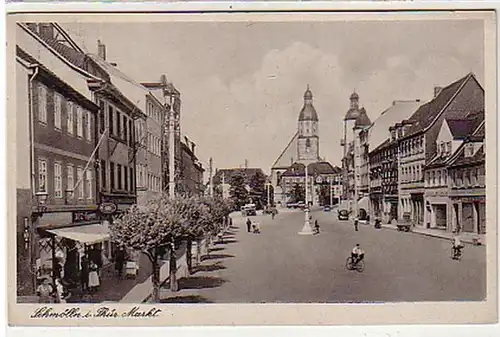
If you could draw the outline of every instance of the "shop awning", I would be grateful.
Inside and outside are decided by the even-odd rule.
[[[92,244],[102,242],[110,239],[109,229],[101,224],[92,224],[90,225],[78,226],[47,230],[47,232],[72,240],[87,244]]]

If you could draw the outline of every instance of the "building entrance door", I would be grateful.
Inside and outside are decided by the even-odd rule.
[[[462,206],[462,228],[464,232],[474,232],[474,217],[473,213],[474,211],[473,204],[471,203],[463,203]]]

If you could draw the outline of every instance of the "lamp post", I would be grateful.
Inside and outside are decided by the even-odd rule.
[[[175,196],[175,113],[173,105],[174,105],[174,91],[171,87],[170,96],[169,123],[169,156],[169,196],[172,200]]]
[[[308,183],[308,178],[309,180],[308,173],[308,166],[310,165],[305,165],[305,205],[306,203],[305,212],[305,218],[304,225],[302,229],[298,234],[301,235],[312,235],[313,233],[309,219],[309,207],[308,188],[309,190]]]
[[[33,274],[33,289],[36,290],[37,279],[37,275],[36,266],[34,262],[34,249],[35,251],[34,234],[35,229],[37,226],[38,220],[47,210],[46,201],[47,203],[48,194],[46,191],[43,191],[35,193],[36,209],[32,210],[31,219],[31,227],[30,227],[28,219],[24,219],[24,231],[23,235],[25,242],[25,248],[28,249],[28,258],[30,265],[30,269]],[[55,280],[53,280],[53,285],[55,284]]]
[[[268,182],[266,183],[267,195],[267,208],[269,209],[271,204],[270,201],[270,185],[272,185]]]

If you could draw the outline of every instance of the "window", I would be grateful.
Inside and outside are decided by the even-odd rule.
[[[463,182],[462,177],[463,179],[463,175],[462,171],[456,171],[456,175],[457,187],[461,187],[463,186]]]
[[[469,179],[469,174],[467,169],[466,169],[464,170],[463,171],[463,183],[465,187],[469,186],[470,182]]]
[[[115,188],[115,164],[112,162],[110,162],[110,188],[113,189]]]
[[[430,174],[431,176],[431,186],[435,186],[435,172],[433,171],[432,170]]]
[[[86,175],[87,193],[87,199],[92,199],[93,197],[93,176],[92,171],[88,170],[87,172],[86,170]]]
[[[127,191],[128,191],[128,187],[129,183],[128,178],[128,168],[126,167],[124,167],[124,190]]]
[[[67,168],[67,189],[71,191],[73,191],[74,187],[74,169],[73,165],[68,165]]]
[[[436,180],[437,178],[437,184],[435,185],[440,186],[441,184],[441,171],[437,171],[437,176]]]
[[[121,138],[123,137],[121,127],[121,116],[120,111],[116,110],[116,135]]]
[[[77,136],[83,138],[83,113],[82,109],[78,106],[76,107],[77,117],[77,121],[76,119],[77,127]]]
[[[446,170],[443,170],[442,174],[443,180],[443,185],[445,185],[446,186],[448,182],[447,179],[447,174]]]
[[[452,151],[452,142],[450,141],[448,142],[447,143],[447,148],[446,150],[448,155],[450,155]]]
[[[78,187],[77,185],[78,191],[78,199],[84,199],[85,195],[84,189],[85,185],[83,181],[83,168],[79,167],[77,169],[77,180]]]
[[[471,182],[473,186],[476,186],[478,182],[478,173],[476,168],[472,168],[474,169],[471,169]]]
[[[48,192],[47,183],[47,162],[45,159],[39,158],[38,161],[38,190],[41,192]]]
[[[469,143],[465,145],[464,156],[465,157],[470,157],[474,155],[474,145],[473,143]]]
[[[74,134],[74,118],[73,103],[68,101],[66,105],[67,107],[67,130],[68,134]]]
[[[86,111],[86,124],[87,140],[90,141],[92,140],[92,118],[91,113],[90,111]]]
[[[131,167],[129,169],[130,186],[130,190],[132,193],[135,189],[134,180],[134,169],[135,168]]]
[[[101,161],[100,165],[101,175],[101,182],[100,182],[102,187],[105,188],[106,188],[106,183],[107,179],[106,174],[107,173],[106,166],[106,161],[102,160]]]
[[[112,106],[110,105],[109,104],[108,115],[108,119],[109,135],[114,135],[114,110]]]
[[[117,187],[120,191],[122,188],[122,165],[118,164],[117,164]]]
[[[55,129],[61,130],[61,119],[62,103],[62,99],[61,95],[57,94],[55,94],[54,99],[54,125]]]
[[[39,86],[38,95],[38,118],[41,123],[47,123],[47,88],[44,86],[40,84]]]
[[[125,143],[129,144],[128,137],[128,129],[127,131],[128,126],[128,122],[126,117],[124,114],[123,119],[123,139],[127,142]]]
[[[98,113],[99,115],[99,129],[101,133],[103,133],[105,129],[105,102],[102,100],[99,101],[99,106],[100,108]]]
[[[56,198],[62,198],[62,170],[61,163],[56,162],[55,164],[54,162],[54,194]]]

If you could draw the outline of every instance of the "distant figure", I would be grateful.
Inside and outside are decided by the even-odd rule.
[[[80,280],[83,293],[89,289],[89,278],[90,266],[88,258],[84,255],[81,260],[81,263]]]
[[[52,295],[53,293],[53,289],[52,285],[49,284],[49,280],[48,278],[44,278],[41,284],[37,287],[36,294],[37,294],[39,303],[52,303],[53,301]]]
[[[253,232],[253,233],[258,234],[260,234],[260,227],[259,223],[255,222],[252,224]]]
[[[126,254],[123,247],[120,247],[117,251],[115,255],[115,269],[117,272],[119,277],[121,278],[122,276],[123,269],[126,258]]]
[[[354,248],[353,248],[351,252],[351,256],[353,260],[353,265],[356,265],[359,261],[363,260],[365,252],[363,250],[360,246],[359,244],[356,244]]]
[[[314,232],[317,234],[321,233],[320,232],[320,227],[318,221],[319,220],[315,220],[314,228]]]
[[[89,290],[93,292],[94,291],[99,287],[100,283],[98,272],[98,267],[96,263],[92,262],[90,264],[89,281],[89,285],[88,283],[89,289]]]
[[[354,219],[354,223],[355,231],[359,231],[358,230],[359,221],[357,217]]]
[[[247,227],[247,231],[250,232],[251,232],[252,221],[248,218],[247,219],[247,223],[246,221]]]

